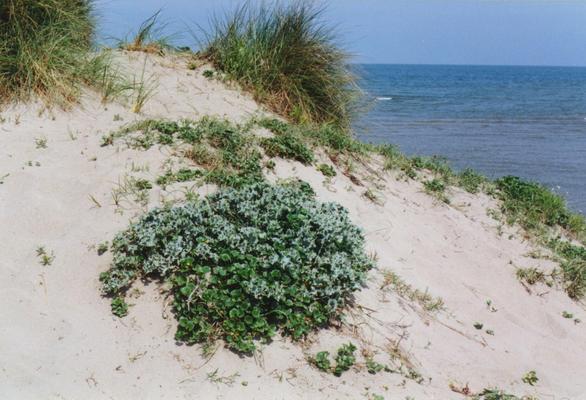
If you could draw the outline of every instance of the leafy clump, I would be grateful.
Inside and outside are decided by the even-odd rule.
[[[563,311],[562,313],[562,317],[568,319],[572,319],[574,317],[573,314],[566,311]]]
[[[317,353],[315,357],[311,360],[314,365],[320,370],[325,372],[329,372],[331,369],[331,362],[329,358],[329,352],[327,351],[322,351]]]
[[[334,375],[339,376],[344,372],[348,370],[355,364],[356,360],[354,353],[356,351],[356,347],[352,343],[348,343],[339,348],[335,357],[336,365],[334,368]]]
[[[350,222],[347,211],[335,203],[318,203],[304,185],[296,183],[274,186],[263,182],[236,189],[225,189],[202,200],[168,208],[155,209],[117,236],[112,243],[113,267],[101,276],[105,293],[115,295],[124,291],[135,279],[157,276],[169,278],[175,298],[174,309],[178,322],[177,339],[188,343],[211,342],[221,337],[230,349],[247,353],[255,349],[254,339],[269,340],[277,330],[295,339],[339,316],[339,312],[351,299],[352,292],[360,288],[373,262],[364,254],[364,240],[359,229]],[[342,354],[340,358],[341,366],[346,361]]]
[[[350,369],[355,364],[356,360],[354,353],[356,350],[356,345],[349,343],[341,346],[337,351],[335,358],[335,366],[330,360],[330,356],[329,352],[325,351],[318,352],[315,357],[310,358],[310,361],[319,369],[325,372],[330,372],[339,377],[344,372]]]
[[[326,164],[320,164],[317,168],[323,175],[330,178],[336,176],[336,172],[334,168],[330,165]]]
[[[112,314],[113,314],[118,317],[121,318],[125,317],[128,313],[128,305],[123,297],[119,296],[119,297],[114,298],[111,303],[111,308]]]
[[[523,382],[532,386],[534,386],[539,380],[535,371],[531,370],[524,375],[522,379]]]
[[[283,133],[274,137],[264,139],[261,143],[268,156],[272,157],[276,156],[284,158],[296,160],[304,164],[311,164],[314,158],[313,153],[303,142],[300,138],[289,131]]]

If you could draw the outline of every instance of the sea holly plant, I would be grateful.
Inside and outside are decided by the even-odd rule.
[[[277,331],[296,339],[340,316],[340,310],[351,301],[353,292],[360,288],[373,264],[364,251],[364,240],[360,229],[351,223],[346,209],[334,203],[319,203],[301,182],[289,182],[278,185],[263,183],[222,190],[203,199],[180,205],[152,210],[117,236],[112,243],[113,264],[110,270],[101,275],[104,293],[118,297],[137,279],[164,277],[171,283],[174,300],[174,310],[178,323],[176,338],[187,343],[209,343],[221,338],[232,350],[249,353],[255,350],[257,340],[269,341]]]

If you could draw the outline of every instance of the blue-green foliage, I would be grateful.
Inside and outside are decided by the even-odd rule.
[[[170,208],[155,209],[117,236],[112,243],[113,267],[101,276],[106,294],[122,293],[135,279],[153,276],[170,277],[175,298],[174,308],[179,323],[176,338],[189,343],[209,341],[222,337],[229,348],[247,353],[255,349],[254,339],[270,339],[277,329],[297,340],[316,327],[324,325],[348,302],[352,292],[360,288],[372,263],[364,252],[364,240],[360,230],[349,221],[347,210],[334,203],[319,203],[300,183],[276,186],[265,183],[259,183],[237,189],[227,189],[211,195],[204,200]]]

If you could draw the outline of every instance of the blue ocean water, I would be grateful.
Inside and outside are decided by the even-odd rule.
[[[586,213],[586,68],[560,67],[400,65],[359,65],[360,85],[369,99],[369,111],[361,116],[354,126],[360,139],[368,142],[397,144],[403,152],[412,155],[439,155],[447,157],[453,167],[458,170],[470,167],[492,178],[510,174],[540,182],[566,197],[571,208]]]

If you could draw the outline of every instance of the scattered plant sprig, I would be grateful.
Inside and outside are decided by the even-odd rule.
[[[43,246],[39,246],[36,250],[36,254],[39,259],[39,263],[44,266],[48,266],[52,265],[52,264],[55,259],[55,255],[53,251],[47,251],[45,247]]]
[[[328,351],[322,351],[317,353],[316,356],[309,359],[312,364],[322,371],[334,374],[336,376],[341,376],[343,372],[348,371],[356,362],[356,358],[354,354],[356,350],[356,346],[350,342],[351,343],[344,344],[338,349],[334,358],[335,363],[332,363],[330,359],[330,355]]]

